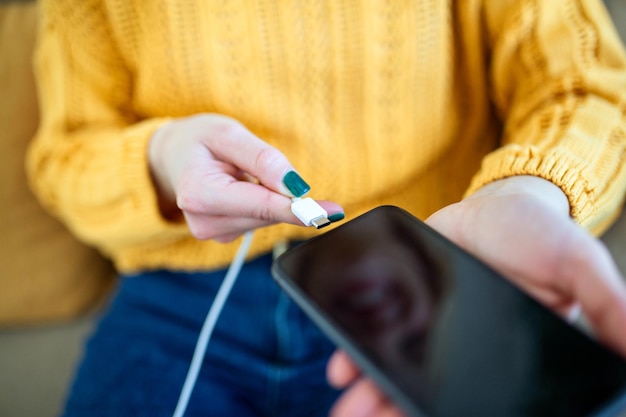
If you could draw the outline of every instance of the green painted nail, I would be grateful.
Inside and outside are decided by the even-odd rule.
[[[296,197],[300,197],[307,193],[310,189],[310,186],[294,171],[290,171],[283,177],[283,182],[287,189]]]
[[[345,214],[343,213],[336,213],[328,216],[328,220],[331,222],[337,222],[342,220],[345,218]]]

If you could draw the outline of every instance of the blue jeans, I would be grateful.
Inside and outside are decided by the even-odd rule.
[[[208,346],[207,352],[185,416],[216,416],[235,417],[258,416],[325,416],[338,394],[325,380],[325,365],[334,348],[330,342],[286,296],[273,281],[270,275],[271,256],[267,255],[249,262],[244,266],[220,316]],[[202,323],[225,274],[223,270],[205,273],[185,273],[161,271],[123,277],[116,295],[87,344],[84,357],[70,391],[64,416],[106,416],[159,417],[172,415],[188,368]]]

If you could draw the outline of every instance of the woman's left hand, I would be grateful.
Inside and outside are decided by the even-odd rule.
[[[608,251],[601,243],[569,218],[569,204],[561,189],[540,177],[520,176],[497,181],[486,186],[461,202],[443,208],[427,219],[426,223],[466,250],[482,260],[521,287],[541,302],[561,314],[566,315],[580,305],[599,339],[626,357],[626,287],[622,277]],[[332,416],[401,416],[401,412],[383,396],[371,381],[360,377],[358,370],[344,353],[338,352],[328,364],[328,379],[334,386],[343,387],[353,384],[337,403]]]

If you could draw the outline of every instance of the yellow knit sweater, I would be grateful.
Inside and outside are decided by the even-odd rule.
[[[41,34],[36,60],[43,121],[29,154],[28,167],[33,187],[43,202],[81,238],[112,257],[122,272],[160,267],[191,270],[223,266],[231,260],[237,245],[193,240],[185,224],[170,223],[160,216],[147,162],[147,143],[155,130],[169,119],[207,111],[231,116],[284,152],[312,188],[311,197],[334,200],[345,206],[347,219],[382,203],[399,205],[422,218],[492,180],[518,174],[539,175],[559,185],[570,198],[572,217],[595,232],[605,228],[619,209],[626,187],[626,62],[620,42],[600,1],[592,0],[294,0],[51,0],[42,2]],[[270,249],[277,238],[302,238],[316,232],[301,227],[278,225],[257,231],[251,256]]]

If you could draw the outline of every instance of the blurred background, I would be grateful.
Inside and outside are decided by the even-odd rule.
[[[91,328],[95,313],[86,307],[99,303],[110,288],[113,274],[111,267],[96,254],[83,248],[65,233],[62,226],[48,218],[35,221],[24,220],[24,216],[39,213],[40,208],[28,193],[22,167],[23,156],[28,138],[32,137],[38,119],[30,62],[36,24],[35,1],[0,1],[0,125],[0,208],[0,228],[3,232],[3,239],[0,245],[0,323],[10,323],[0,326],[0,417],[50,417],[58,415],[84,340]],[[612,253],[622,273],[626,275],[626,212],[602,238]],[[626,0],[604,0],[623,39],[626,39]],[[60,264],[65,268],[60,276],[50,280],[48,266]],[[59,309],[44,301],[48,299],[63,298],[65,308]],[[17,262],[13,253],[17,251],[28,251],[27,261]],[[23,313],[19,316],[11,315],[13,303],[21,305]],[[65,262],[62,256],[72,250],[72,263]],[[43,316],[53,318],[50,322],[34,325]],[[96,283],[88,288],[83,285],[86,281]],[[68,281],[68,276],[78,277],[79,281]],[[85,269],[95,276],[87,279]],[[27,289],[38,288],[36,295]],[[2,298],[10,289],[12,296]]]

